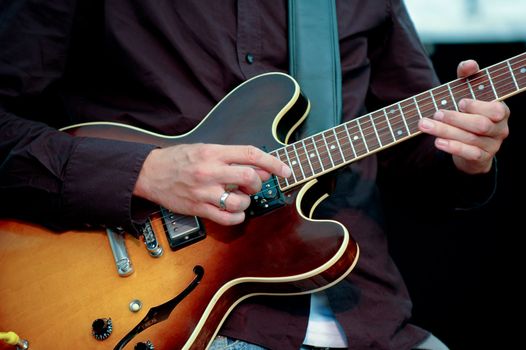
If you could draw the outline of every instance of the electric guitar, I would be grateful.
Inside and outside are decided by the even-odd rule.
[[[64,128],[71,135],[145,142],[163,147],[183,143],[251,144],[263,148],[289,165],[293,173],[288,179],[274,177],[265,182],[261,192],[254,195],[244,223],[231,227],[224,227],[207,220],[179,216],[164,209],[153,215],[143,229],[144,241],[110,230],[76,231],[56,233],[34,224],[13,220],[0,220],[0,330],[13,330],[28,341],[32,349],[132,349],[138,343],[138,348],[173,349],[204,349],[208,347],[227,316],[239,302],[254,295],[290,295],[310,293],[327,288],[337,283],[351,272],[359,256],[359,248],[343,225],[335,221],[310,219],[317,204],[327,196],[317,183],[320,176],[419,134],[417,123],[422,117],[430,117],[439,109],[457,110],[458,100],[468,98],[487,101],[502,100],[526,89],[526,52],[485,69],[470,77],[453,81],[301,140],[288,143],[294,131],[309,114],[309,102],[302,94],[296,81],[284,73],[267,73],[246,81],[221,100],[194,130],[181,136],[164,136],[130,126],[113,123],[90,123]]]

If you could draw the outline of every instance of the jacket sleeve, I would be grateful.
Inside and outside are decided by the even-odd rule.
[[[5,2],[0,7],[0,109],[0,216],[34,221],[59,230],[92,225],[116,225],[126,227],[131,227],[131,212],[132,192],[144,159],[155,146],[120,141],[75,137],[60,131],[55,127],[67,124],[66,113],[60,108],[49,108],[50,104],[60,106],[53,92],[60,83],[67,66],[67,56],[75,16],[76,2],[68,0],[48,2]]]

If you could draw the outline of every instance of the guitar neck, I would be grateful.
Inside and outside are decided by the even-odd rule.
[[[284,190],[305,182],[345,165],[408,139],[421,133],[418,128],[418,121],[423,118],[432,118],[433,114],[440,109],[453,110],[458,111],[458,102],[465,98],[484,101],[502,100],[526,90],[526,52],[496,64],[466,78],[457,79],[376,111],[270,152],[292,168],[292,177],[279,179],[280,188]]]

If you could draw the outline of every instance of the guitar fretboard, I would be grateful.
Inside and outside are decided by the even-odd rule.
[[[279,183],[282,190],[292,187],[400,142],[421,133],[418,129],[418,121],[423,118],[432,118],[435,112],[441,109],[459,111],[458,104],[461,99],[467,98],[484,101],[503,100],[526,89],[526,52],[484,69],[469,77],[455,80],[389,106],[288,145],[270,152],[292,168],[292,176],[286,179],[280,178]]]

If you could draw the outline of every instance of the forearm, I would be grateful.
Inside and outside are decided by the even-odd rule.
[[[140,169],[144,160],[154,146],[110,140],[73,137],[42,124],[4,113],[1,117],[0,131],[2,135],[0,143],[0,195],[3,199],[0,204],[0,214],[38,222],[59,229],[64,229],[86,225],[114,225],[130,227],[132,192]]]

